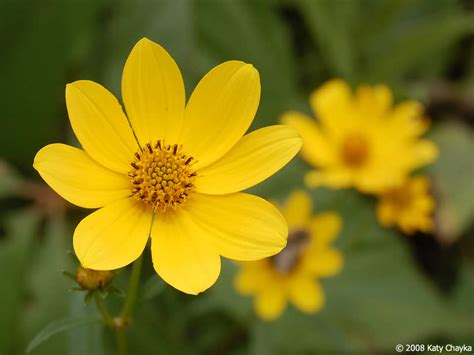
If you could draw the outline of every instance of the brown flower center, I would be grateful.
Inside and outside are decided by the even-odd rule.
[[[175,209],[177,206],[182,205],[195,190],[194,183],[196,173],[192,168],[193,158],[183,153],[180,146],[176,145],[166,145],[160,140],[153,146],[149,143],[140,151],[135,154],[135,160],[131,163],[132,169],[128,174],[131,181],[131,188],[133,196],[138,200],[153,208],[154,211],[159,211],[164,212],[169,208]]]
[[[343,143],[342,148],[342,156],[345,163],[350,166],[354,167],[358,167],[366,162],[369,155],[369,144],[366,138],[359,134],[351,134],[346,137]]]
[[[309,243],[310,235],[308,231],[303,229],[297,229],[289,232],[287,244],[285,248],[277,254],[271,257],[270,260],[271,263],[277,272],[281,274],[287,274],[294,270],[294,269],[300,260],[303,253]]]

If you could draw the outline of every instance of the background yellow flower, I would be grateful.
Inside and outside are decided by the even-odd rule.
[[[402,186],[385,191],[378,196],[379,200],[377,207],[377,217],[382,224],[387,227],[396,226],[402,230],[404,234],[412,234],[418,231],[428,233],[433,230],[433,215],[435,207],[435,201],[430,192],[430,183],[427,177],[421,176],[409,178]]]
[[[333,276],[341,270],[343,263],[342,254],[331,246],[331,242],[338,236],[341,228],[341,219],[336,213],[328,212],[317,215],[312,215],[313,204],[309,194],[299,189],[290,195],[282,211],[289,224],[289,233],[287,246],[279,253],[270,258],[257,261],[240,263],[241,269],[235,279],[235,288],[244,295],[253,295],[255,299],[254,303],[256,312],[262,319],[269,320],[276,319],[285,310],[288,301],[305,313],[314,313],[321,309],[324,303],[324,293],[318,280],[319,278]]]
[[[305,180],[309,186],[328,186],[334,188],[354,187],[364,192],[374,193],[403,184],[410,172],[435,160],[438,154],[436,146],[431,142],[420,138],[427,127],[420,104],[409,101],[392,106],[392,93],[387,86],[360,86],[354,94],[348,84],[341,80],[331,80],[314,91],[310,98],[311,106],[319,122],[301,113],[289,112],[282,116],[281,121],[297,128],[305,141],[301,153],[304,159],[317,169],[307,174]]]

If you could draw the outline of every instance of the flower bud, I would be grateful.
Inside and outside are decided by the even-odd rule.
[[[100,289],[106,287],[112,280],[115,274],[111,271],[102,271],[89,269],[79,266],[76,273],[76,280],[79,285],[84,289],[89,290],[93,290]]]

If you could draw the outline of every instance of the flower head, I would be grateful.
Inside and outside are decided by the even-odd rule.
[[[82,265],[95,270],[109,270],[122,267],[132,262],[141,255],[151,234],[151,249],[155,271],[167,282],[183,292],[196,294],[213,285],[220,272],[220,256],[241,260],[254,260],[275,254],[286,245],[287,224],[277,209],[261,198],[239,192],[264,180],[284,166],[300,149],[302,142],[296,130],[282,125],[266,127],[245,135],[257,111],[260,95],[259,74],[253,66],[239,61],[229,61],[215,67],[201,80],[186,104],[184,84],[176,63],[162,47],[145,38],[135,45],[126,62],[122,78],[122,96],[127,115],[113,95],[102,86],[91,81],[77,81],[66,86],[66,103],[72,128],[84,150],[61,144],[51,144],[40,150],[35,157],[34,166],[46,182],[59,194],[71,203],[86,208],[100,208],[79,223],[73,237],[74,249]]]
[[[336,213],[327,212],[314,216],[312,214],[312,202],[308,194],[302,191],[296,191],[289,198],[285,207],[282,211],[289,224],[289,233],[287,246],[279,253],[266,259],[241,263],[241,269],[235,279],[235,285],[238,291],[243,294],[253,294],[255,298],[254,304],[256,312],[262,319],[269,320],[277,318],[284,310],[288,302],[292,303],[304,313],[316,313],[324,304],[324,294],[317,278],[332,276],[341,270],[343,263],[343,258],[340,252],[331,247],[331,242],[338,236],[341,226],[341,219]]]
[[[304,140],[304,144],[301,152],[304,159],[317,169],[309,173],[306,177],[307,184],[312,187],[323,185],[335,188],[354,187],[364,192],[374,193],[403,184],[411,171],[433,161],[437,156],[437,147],[430,141],[419,139],[428,127],[426,120],[422,118],[422,106],[416,102],[406,101],[392,107],[392,94],[386,86],[360,86],[354,95],[346,83],[341,80],[332,80],[315,91],[310,98],[311,105],[319,121],[317,122],[303,114],[295,112],[286,113],[281,121],[298,129]]]
[[[432,216],[435,206],[435,201],[429,192],[430,185],[428,178],[421,176],[417,176],[408,180],[400,187],[388,190],[379,195],[379,201],[377,207],[377,216],[380,222],[386,227],[397,226],[406,234],[412,234],[418,230],[427,233],[431,232],[433,228],[433,223]]]

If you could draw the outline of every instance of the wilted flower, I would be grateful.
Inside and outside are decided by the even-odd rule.
[[[284,310],[289,301],[305,313],[316,313],[324,304],[324,293],[318,281],[320,277],[332,276],[341,270],[343,263],[343,258],[340,252],[332,247],[331,243],[339,234],[341,226],[341,218],[335,213],[327,212],[314,216],[312,214],[312,202],[310,196],[303,191],[296,191],[291,195],[282,211],[288,222],[289,228],[288,245],[278,254],[262,260],[241,263],[241,269],[235,279],[235,286],[239,292],[246,295],[251,294],[255,296],[254,306],[257,313],[262,319],[271,320],[277,318]]]

